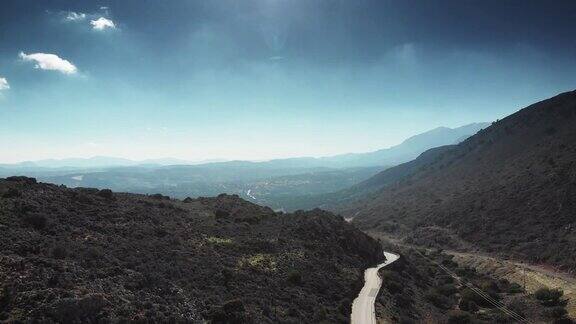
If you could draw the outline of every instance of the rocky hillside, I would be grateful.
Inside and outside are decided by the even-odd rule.
[[[32,178],[15,177],[0,180],[0,321],[81,322],[99,322],[121,320],[160,322],[261,323],[348,322],[351,302],[361,287],[363,268],[381,260],[382,252],[379,244],[338,217],[320,210],[290,214],[276,214],[272,210],[249,203],[235,196],[222,195],[214,198],[176,200],[160,195],[146,196],[83,188],[71,189],[55,185],[38,183]]]
[[[498,275],[456,262],[453,256],[435,250],[417,249],[405,247],[395,247],[393,251],[400,251],[402,255],[399,260],[380,270],[380,275],[383,279],[383,284],[376,301],[376,311],[379,316],[386,319],[391,323],[468,323],[481,324],[504,323],[541,323],[574,324],[567,313],[566,304],[568,300],[561,290],[543,288],[529,292],[525,291],[521,283],[512,282]],[[506,313],[501,311],[502,306],[506,308]],[[483,298],[488,295],[490,299]]]
[[[570,271],[576,270],[576,90],[532,105],[494,124],[455,146],[445,148],[437,157],[426,163],[413,162],[421,165],[386,187],[369,199],[349,204],[342,212],[346,215],[356,215],[355,221],[365,228],[400,233],[425,233],[433,229],[438,233],[445,233],[444,238],[437,235],[413,235],[412,243],[445,245],[452,237],[490,252],[495,252],[537,263],[542,263],[557,266]],[[383,173],[370,180],[376,182],[387,177]],[[395,170],[390,168],[388,175]]]

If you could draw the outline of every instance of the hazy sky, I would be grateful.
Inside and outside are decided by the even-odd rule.
[[[107,1],[3,0],[0,5],[0,163],[34,159],[107,155],[138,159],[155,157],[253,159],[369,151],[396,144],[408,136],[439,126],[456,126],[503,117],[533,102],[576,87],[576,1],[483,0],[479,1],[387,0],[129,0]]]

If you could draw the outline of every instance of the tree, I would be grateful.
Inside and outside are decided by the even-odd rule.
[[[535,298],[540,301],[542,305],[551,307],[554,306],[565,306],[566,302],[567,301],[563,300],[562,301],[563,291],[559,289],[539,288],[534,294]]]
[[[478,306],[473,300],[467,299],[461,299],[459,304],[459,308],[462,310],[467,311],[474,312],[478,311],[479,307]]]
[[[99,196],[107,199],[111,199],[115,196],[113,196],[113,192],[109,189],[102,189],[96,194]]]
[[[467,324],[472,322],[472,318],[470,314],[470,313],[462,311],[454,310],[456,311],[450,311],[448,317],[448,324]]]
[[[288,281],[291,283],[295,285],[301,285],[302,283],[302,276],[300,272],[296,270],[290,270],[288,274]]]
[[[561,319],[565,318],[567,314],[567,310],[563,307],[559,306],[554,306],[556,307],[553,307],[546,309],[544,313],[546,317],[553,319]]]

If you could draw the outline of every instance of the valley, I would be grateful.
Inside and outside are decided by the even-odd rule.
[[[576,324],[576,0],[169,0],[2,0],[0,11],[0,324],[572,324]]]
[[[429,149],[437,146],[458,143],[489,124],[475,123],[455,128],[441,127],[410,137],[398,145],[385,149],[364,153],[354,153],[318,158],[309,157],[280,159],[260,162],[242,161],[235,161],[188,164],[184,161],[171,159],[136,161],[99,157],[88,159],[75,159],[31,162],[9,165],[0,165],[0,177],[23,175],[37,178],[41,181],[75,187],[107,188],[117,191],[150,194],[159,193],[181,199],[188,197],[214,196],[223,193],[238,195],[274,209],[292,211],[300,209],[312,209],[319,206],[318,202],[325,196],[329,196],[353,186],[394,165],[409,161]],[[178,165],[160,165],[171,161],[178,162]],[[249,189],[251,197],[246,194]]]
[[[20,224],[36,241],[55,235],[61,240],[74,240],[79,234],[94,242],[100,259],[105,255],[106,243],[97,239],[105,228],[118,232],[126,221],[156,233],[129,239],[136,240],[156,234],[155,250],[164,243],[172,255],[203,257],[212,252],[231,261],[222,267],[213,263],[204,266],[207,271],[222,271],[225,286],[217,289],[219,296],[229,301],[219,306],[200,307],[190,316],[211,317],[213,322],[275,321],[284,318],[344,321],[349,317],[353,323],[400,322],[476,321],[482,323],[510,320],[524,322],[527,317],[543,322],[575,315],[572,242],[571,205],[573,119],[576,100],[573,93],[567,93],[529,107],[456,143],[431,148],[398,165],[333,168],[306,159],[253,162],[234,161],[186,166],[132,166],[85,170],[34,170],[40,180],[65,185],[72,189],[37,183],[33,178],[9,177],[3,183],[3,230],[17,242],[21,241],[13,225]],[[321,306],[306,311],[280,299],[272,302],[233,299],[250,287],[238,284],[232,288],[230,278],[241,275],[244,270],[254,286],[271,285],[270,276],[284,276],[299,294],[306,293]],[[45,250],[3,242],[9,254],[4,255],[3,268],[15,267],[15,258],[53,258],[60,245]],[[154,285],[178,285],[179,276],[155,264],[158,257],[147,259],[126,250],[117,250],[142,264],[137,272],[145,275],[164,273]],[[319,286],[310,263],[313,259],[318,264],[342,264],[333,282],[342,292],[326,299],[327,289]],[[82,225],[71,231],[66,219],[47,212],[70,213],[60,207],[70,203],[91,218],[92,225]],[[161,237],[178,235],[178,218],[186,219],[186,231],[198,239],[163,243]],[[177,286],[198,301],[205,297],[211,306],[217,302],[200,286]],[[552,308],[537,298],[547,288],[562,291],[562,299]],[[127,312],[103,303],[92,316],[126,316]],[[79,262],[86,257],[82,251],[64,251],[64,260]],[[51,310],[37,313],[67,319],[81,315]],[[4,286],[5,293],[17,294],[29,289],[22,283],[15,286]],[[357,255],[337,257],[327,249],[341,249]],[[486,222],[503,213],[523,216]],[[556,192],[536,192],[531,188],[544,188],[554,184]],[[82,303],[88,295],[78,294],[70,303]],[[106,282],[109,286],[126,277],[111,276]],[[17,310],[19,306],[5,296],[5,304]],[[162,316],[158,311],[165,306],[159,301],[152,316]],[[378,263],[377,254],[385,250],[385,263]],[[153,217],[169,214],[170,223]],[[60,202],[49,208],[47,196]],[[375,239],[370,239],[347,222],[357,226]],[[309,212],[285,213],[297,209],[314,209]],[[332,211],[344,217],[336,217],[316,207]],[[104,294],[102,290],[90,288],[90,294]],[[543,222],[548,215],[555,215],[553,222]],[[11,310],[3,318],[17,318]],[[123,291],[122,296],[130,296],[137,291]],[[527,236],[516,234],[520,225]],[[555,233],[556,237],[539,238],[548,233]],[[105,300],[118,298],[115,291]],[[67,230],[56,233],[52,226]],[[133,297],[122,297],[123,305]],[[31,273],[39,270],[31,263]],[[474,307],[463,303],[468,298]],[[515,146],[521,140],[524,146]]]

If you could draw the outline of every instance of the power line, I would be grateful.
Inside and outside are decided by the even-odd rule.
[[[507,315],[513,319],[521,323],[534,323],[515,312],[509,309],[502,303],[494,299],[486,293],[480,289],[474,286],[472,283],[466,282],[450,270],[445,267],[437,262],[429,258],[416,249],[414,249],[415,252],[424,258],[436,265],[441,269],[460,283],[469,288],[479,296],[487,301],[492,305],[500,309],[503,313]]]

